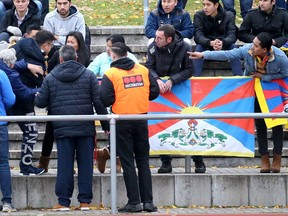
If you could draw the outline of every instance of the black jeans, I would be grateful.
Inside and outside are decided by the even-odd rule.
[[[262,156],[268,154],[268,147],[267,128],[264,119],[255,119],[255,122],[257,133],[258,150],[259,152]],[[272,128],[272,139],[274,147],[273,148],[273,153],[279,154],[280,155],[282,154],[283,144],[283,129],[282,125],[280,125]],[[261,113],[261,111],[259,103],[257,97],[255,100],[255,113]]]
[[[121,163],[123,170],[123,174],[124,180],[126,187],[128,199],[128,204],[149,203],[153,202],[152,191],[152,186],[151,173],[149,165],[149,152],[150,148],[148,138],[148,125],[146,120],[137,121],[121,121],[117,122],[116,127],[116,141],[117,151],[120,158]],[[138,178],[137,176],[135,166],[135,160],[138,170]]]
[[[53,147],[54,137],[54,133],[53,126],[51,121],[47,121],[46,124],[45,134],[43,139],[42,148],[41,156],[50,157]]]

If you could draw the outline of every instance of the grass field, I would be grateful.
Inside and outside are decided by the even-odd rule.
[[[143,10],[144,0],[72,0],[72,2],[83,14],[85,18],[86,23],[90,26],[109,26],[130,25],[135,26],[144,24],[144,14]],[[186,10],[190,13],[192,20],[194,15],[195,11],[202,9],[202,0],[188,0]],[[239,15],[239,0],[235,0],[236,9],[237,13],[236,23],[239,24],[242,22],[242,18]],[[149,0],[149,9],[151,10],[155,9],[157,4],[158,0]],[[50,7],[52,10],[55,6],[55,1],[50,1]],[[256,4],[257,0],[253,2]]]

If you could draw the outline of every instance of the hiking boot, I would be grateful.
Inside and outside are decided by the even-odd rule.
[[[152,212],[156,212],[157,211],[157,207],[152,203],[144,203],[143,206],[143,211]]]
[[[43,168],[39,168],[35,167],[31,164],[32,165],[25,165],[20,162],[20,175],[40,175],[44,173],[45,171],[45,169]]]
[[[143,209],[141,205],[142,204],[127,204],[123,207],[118,209],[118,212],[122,213],[127,212],[141,212]]]
[[[63,206],[59,204],[58,204],[54,206],[53,206],[52,210],[55,211],[68,211],[71,209],[69,207]]]
[[[106,165],[106,161],[111,158],[110,157],[109,149],[107,147],[103,147],[105,148],[95,150],[97,151],[97,167],[100,173],[104,173],[105,171]]]
[[[14,212],[17,210],[13,208],[12,204],[8,203],[4,203],[2,208],[2,212]]]
[[[162,166],[158,169],[158,173],[171,173],[172,171],[172,167],[171,162],[167,163],[166,162],[162,163]]]
[[[206,167],[203,161],[199,162],[195,162],[195,173],[205,173],[206,171]]]
[[[80,206],[74,209],[77,210],[86,211],[90,211],[90,205],[87,203],[80,203]]]
[[[38,163],[37,168],[44,168],[45,172],[48,172],[48,166],[50,161],[50,157],[42,156],[40,156],[39,161],[39,165]]]

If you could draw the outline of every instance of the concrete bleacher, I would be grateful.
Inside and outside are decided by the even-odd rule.
[[[288,135],[285,131],[283,155],[283,168],[279,174],[260,174],[259,169],[260,159],[257,150],[257,143],[255,140],[255,150],[256,154],[255,158],[223,157],[205,157],[204,160],[208,171],[204,174],[195,174],[192,166],[192,173],[185,173],[184,169],[185,163],[184,156],[175,156],[172,161],[173,167],[173,173],[169,174],[157,174],[157,168],[162,164],[158,156],[152,156],[150,161],[152,173],[154,201],[157,206],[169,206],[173,205],[186,207],[195,205],[204,206],[284,206],[288,205],[288,170],[286,167],[288,163]],[[57,155],[56,145],[54,144],[52,153],[49,173],[38,177],[31,177],[19,176],[19,170],[18,165],[21,152],[20,149],[22,135],[16,123],[10,123],[9,128],[10,150],[10,166],[15,167],[12,171],[12,178],[14,203],[16,208],[51,208],[57,201],[54,191],[54,186],[56,181]],[[147,45],[147,39],[144,34],[144,30],[143,26],[131,27],[122,26],[112,27],[104,27],[90,27],[92,39],[91,51],[93,57],[102,52],[105,51],[106,39],[109,35],[115,33],[123,35],[127,44],[138,58],[140,62],[144,62],[146,58]],[[95,168],[94,173],[94,193],[93,204],[102,204],[107,207],[111,206],[110,189],[109,160],[107,164],[108,169],[104,174],[100,174]],[[231,71],[227,62],[206,62],[202,76],[224,76],[231,75]],[[126,193],[122,174],[117,174],[117,189],[118,201],[117,205],[120,206],[127,202]],[[39,138],[35,148],[34,158],[36,162],[40,155],[42,141],[45,130],[45,123],[38,123]],[[98,146],[104,146],[109,142],[103,131],[98,131]],[[77,206],[77,193],[73,192],[72,205]],[[44,109],[37,109],[37,115],[47,114]],[[271,133],[269,133],[269,145],[270,153],[272,148],[271,139]],[[77,191],[77,181],[76,174],[75,179],[75,190]],[[242,45],[239,41],[237,45]]]

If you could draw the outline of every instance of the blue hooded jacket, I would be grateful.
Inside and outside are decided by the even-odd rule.
[[[145,33],[146,37],[151,38],[155,38],[155,34],[157,30],[160,26],[165,24],[169,24],[173,25],[175,29],[179,32],[183,38],[187,38],[191,39],[193,37],[194,33],[194,29],[191,18],[188,12],[183,9],[182,8],[182,2],[180,1],[179,0],[176,6],[172,12],[168,14],[164,11],[162,7],[161,0],[159,0],[158,4],[157,5],[157,9],[151,11],[147,21],[147,23],[145,27]]]
[[[6,74],[7,75],[12,87],[12,89],[16,97],[16,103],[23,103],[30,102],[34,102],[35,94],[41,89],[37,88],[29,88],[25,85],[23,84],[21,80],[18,72],[13,69],[12,69],[6,65],[3,61],[0,60],[0,70],[4,71]]]

